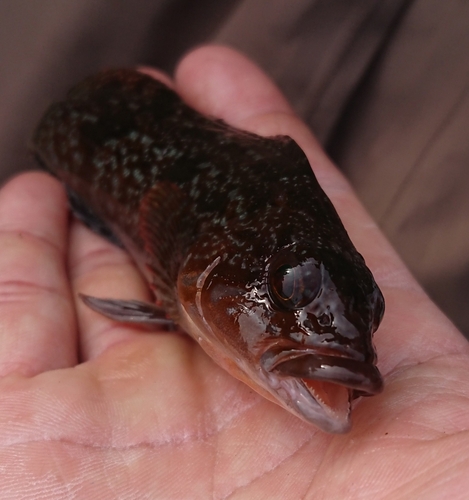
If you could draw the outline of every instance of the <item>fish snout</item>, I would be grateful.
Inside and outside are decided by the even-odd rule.
[[[266,372],[282,377],[292,377],[308,381],[320,381],[339,385],[353,390],[354,397],[363,396],[371,396],[382,392],[384,386],[382,377],[377,367],[372,363],[361,361],[348,357],[339,351],[335,353],[331,348],[325,353],[319,350],[309,348],[280,350],[274,348],[265,351],[261,358],[261,364]]]

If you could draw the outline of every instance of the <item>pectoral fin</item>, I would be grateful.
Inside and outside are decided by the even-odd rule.
[[[80,297],[86,305],[96,312],[116,321],[128,323],[135,323],[151,327],[159,327],[168,330],[174,330],[175,326],[174,322],[167,318],[164,310],[150,303],[134,300],[124,300],[105,298],[100,298],[79,294]]]

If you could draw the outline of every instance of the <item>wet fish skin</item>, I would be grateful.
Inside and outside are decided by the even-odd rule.
[[[230,127],[223,122],[206,117],[184,104],[171,89],[147,76],[131,70],[110,70],[91,77],[71,90],[65,101],[52,105],[43,117],[33,137],[32,149],[41,165],[65,183],[74,212],[94,230],[122,244],[132,254],[170,318],[192,335],[215,361],[263,395],[324,430],[343,433],[350,428],[350,401],[358,396],[379,393],[384,385],[376,365],[376,356],[371,339],[384,313],[384,299],[361,255],[354,248],[331,202],[321,189],[302,150],[289,136],[262,137]],[[160,309],[154,315],[161,319]]]

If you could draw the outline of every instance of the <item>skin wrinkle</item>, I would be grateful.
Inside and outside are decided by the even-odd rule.
[[[210,484],[209,488],[212,493],[212,497],[215,498],[214,494],[215,488],[215,482],[217,466],[219,458],[219,441],[218,437],[220,433],[220,428],[215,432],[213,434],[213,438],[209,440],[215,442],[208,443],[209,439],[205,439],[208,446],[209,444],[212,451],[211,452],[212,472],[210,476]],[[202,385],[203,397],[202,399],[204,402],[202,406],[209,406],[210,399]],[[208,434],[207,417],[204,420],[204,430],[206,434]]]
[[[441,442],[448,439],[454,439],[452,437],[462,433],[467,434],[466,430],[454,433],[453,431],[450,435],[443,434],[427,439],[422,438],[420,439],[411,438],[405,435],[401,436],[402,440],[402,444],[400,443],[392,448],[388,446],[379,446],[367,451],[366,449],[360,453],[365,453],[365,455],[372,455],[378,453],[382,450],[386,450],[389,455],[390,450],[394,450],[394,454],[405,447],[409,448],[407,442],[414,442],[413,446],[417,446],[421,445],[428,446],[436,442]],[[374,441],[378,442],[384,438],[380,434],[374,437],[371,435],[368,440],[372,442]],[[409,410],[406,406],[393,420],[398,420],[400,415]],[[399,437],[390,433],[388,439],[392,442]],[[423,476],[428,475],[428,469],[424,469],[421,473]],[[368,489],[366,490],[370,496],[371,497],[378,492],[371,492]],[[409,422],[413,425],[411,426],[420,425],[413,420]],[[419,401],[415,401],[412,406],[419,406]],[[404,496],[404,498],[414,498],[411,494],[410,496]],[[392,495],[391,494],[388,498],[398,498]],[[435,428],[429,427],[434,432],[435,432]],[[321,475],[319,469],[317,476]],[[328,465],[326,462],[325,466],[327,469]],[[440,465],[435,465],[437,469]],[[407,482],[413,481],[413,478]],[[408,428],[410,427],[406,426],[404,427]]]
[[[51,499],[52,489],[57,496],[53,497],[59,499],[72,498],[77,498],[76,494],[84,488],[81,478],[86,472],[86,466],[81,465],[79,471],[79,475],[74,477],[73,479],[58,483],[57,478],[57,471],[62,469],[63,462],[57,462],[54,456],[54,460],[58,465],[58,467],[53,469],[54,473],[51,470],[47,472],[46,476],[39,479],[41,480],[31,478],[28,482],[22,473],[23,484],[32,484],[37,487],[42,488],[41,483],[49,482],[49,488],[47,492],[40,496],[38,496],[38,491],[32,491],[33,496],[28,498],[34,498],[34,500],[40,498]],[[11,485],[5,484],[6,472],[5,469],[2,483],[6,492],[10,492]],[[53,451],[53,446],[54,442],[45,443],[52,450],[47,456],[55,455]],[[63,491],[72,492],[69,496],[65,497]],[[42,441],[40,446],[44,446],[44,440]],[[23,499],[27,497],[23,496],[17,498]],[[63,478],[68,476],[60,474]]]
[[[42,292],[47,292],[48,294],[55,295],[60,299],[68,302],[68,300],[62,296],[62,292],[56,287],[51,286],[39,285],[37,283],[24,280],[13,280],[1,281],[0,279],[0,306],[2,303],[19,302],[18,297],[26,299],[39,294]],[[23,290],[30,290],[29,294]]]
[[[386,377],[390,384],[393,380],[400,379],[402,373],[404,373],[408,370],[415,369],[415,363],[413,366],[410,361],[405,362],[403,361],[394,366],[394,367],[390,372],[386,373]],[[464,353],[461,350],[462,346],[458,346],[460,347],[455,347],[453,351],[450,351],[446,354],[442,354],[436,353],[421,361],[421,363],[427,363],[441,359],[446,361],[449,358],[453,356],[462,357]],[[421,375],[414,375],[417,380],[421,379]],[[427,374],[426,378],[430,378],[432,376]],[[442,379],[439,376],[437,379],[438,380]]]
[[[227,420],[223,422],[223,425],[219,426],[213,430],[208,430],[202,434],[199,432],[189,433],[183,433],[183,437],[167,439],[156,441],[141,441],[124,446],[113,443],[111,438],[103,444],[98,443],[91,441],[80,441],[76,439],[73,441],[63,438],[46,438],[47,442],[67,443],[65,444],[80,446],[85,448],[101,450],[105,451],[111,449],[121,451],[143,448],[147,448],[156,451],[160,448],[171,446],[183,446],[188,444],[201,443],[205,443],[214,436],[229,428],[232,421],[237,419],[242,415],[246,413],[262,402],[260,400],[249,407],[243,409],[240,413],[232,413]],[[43,438],[19,440],[7,443],[3,443],[3,446],[12,446],[45,441],[43,436]],[[112,429],[111,425],[108,426]]]
[[[106,481],[108,488],[116,494],[117,492],[115,482],[115,474],[112,467],[104,467],[103,470]],[[128,478],[129,474],[127,469],[119,466],[122,464],[112,464],[119,468],[119,473],[125,475],[126,478]],[[119,457],[124,464],[125,462],[124,454],[126,453],[122,450],[119,454]],[[120,495],[115,495],[117,499]],[[128,484],[128,481],[125,481],[125,484]]]
[[[31,281],[16,279],[4,281],[0,280],[0,303],[12,302],[8,298],[15,294],[15,290],[2,291],[3,287],[13,286],[18,288],[17,296],[23,296],[25,300],[28,300],[28,295],[19,290],[30,288],[31,291],[36,290],[32,295],[40,295],[42,291],[54,295],[64,301],[68,301],[68,297],[63,295],[63,290],[61,290],[56,286],[49,286]],[[60,247],[49,239],[29,231],[4,230],[0,230],[0,242],[2,237],[9,236],[19,237],[21,240],[29,238],[34,244],[38,243],[40,247],[42,246],[46,246],[54,252],[58,261],[60,261],[63,251]],[[25,246],[26,242],[23,243]]]
[[[131,451],[141,449],[147,449],[153,452],[159,451],[157,449],[172,445],[180,446],[186,444],[190,444],[197,441],[183,440],[176,442],[163,442],[153,443],[149,441],[145,442],[142,441],[131,445],[124,446],[120,446],[113,444],[97,444],[89,442],[79,442],[76,440],[70,441],[72,440],[61,438],[55,438],[49,439],[40,438],[36,439],[30,439],[9,443],[2,445],[9,448],[12,447],[34,443],[51,443],[64,444],[69,446],[87,449],[104,451],[108,451],[110,450],[122,452]]]
[[[97,268],[102,269],[115,266],[116,264],[121,265],[130,265],[134,268],[134,263],[127,253],[122,251],[122,252],[117,253],[115,248],[100,247],[99,249],[94,249],[83,256],[81,260],[73,264],[69,263],[69,268],[71,273],[75,279],[92,272],[96,270]],[[81,273],[77,273],[77,269],[80,269]],[[102,265],[104,261],[106,264]]]
[[[51,443],[64,444],[71,447],[77,447],[85,449],[90,449],[99,450],[107,452],[114,450],[123,453],[135,450],[147,450],[153,453],[167,446],[178,447],[190,445],[196,442],[204,443],[210,446],[215,452],[214,460],[216,460],[217,446],[210,442],[211,438],[216,437],[220,432],[226,428],[233,419],[238,418],[239,414],[235,415],[231,414],[231,418],[226,422],[224,426],[218,427],[215,432],[208,431],[202,435],[195,433],[177,441],[173,439],[163,442],[142,441],[128,446],[120,446],[111,443],[101,444],[97,444],[94,442],[77,442],[77,440],[72,441],[64,438],[56,439],[47,439],[46,443]],[[309,442],[309,438],[305,443],[301,444],[299,448],[286,457],[272,468],[263,472],[262,474],[242,486],[245,487],[254,482],[260,477],[281,465],[283,462],[296,453]],[[30,439],[7,444],[8,448],[15,447],[19,445],[23,446],[30,443],[44,443],[44,438],[38,439]],[[247,408],[243,409],[243,413],[250,410],[255,404]],[[212,491],[214,491],[213,485],[215,476],[212,476]]]
[[[216,498],[214,494],[215,488],[216,467],[218,462],[218,439],[216,439],[216,443],[211,446],[212,450],[211,456],[211,460],[213,464],[212,471],[209,481],[210,481],[209,489],[212,493],[212,498]]]
[[[224,419],[222,425],[218,426],[215,432],[219,433],[224,430],[228,428],[231,423],[261,404],[264,402],[260,397],[255,397],[249,405],[244,405],[242,409],[238,413],[234,412],[227,416],[228,418]],[[231,398],[227,395],[226,399],[228,400]],[[221,403],[220,407],[224,406]]]
[[[289,460],[302,451],[305,447],[309,445],[314,437],[314,435],[308,437],[304,442],[299,445],[297,449],[293,450],[294,451],[283,458],[283,459],[271,467],[267,469],[262,471],[259,475],[251,479],[243,485],[238,485],[229,493],[225,496],[221,497],[213,497],[215,498],[219,498],[222,500],[228,500],[236,494],[241,493],[239,492],[245,490],[258,481],[279,468],[281,466],[288,460]]]
[[[29,238],[34,241],[52,248],[59,258],[61,259],[64,249],[46,237],[29,230],[4,229],[0,229],[0,238],[6,236],[12,236],[21,238]],[[8,227],[8,224],[3,225]]]
[[[329,467],[328,461],[325,461],[325,455],[321,462],[320,466],[313,477],[305,494],[304,499],[318,500],[322,498],[331,498],[327,492],[327,486],[321,485],[322,480],[321,477],[321,469],[324,467]],[[354,500],[357,498],[354,491],[353,496],[349,497],[344,495],[344,491],[342,490],[339,498],[346,500],[349,498]],[[349,488],[346,489],[349,491],[351,485],[349,483]],[[380,498],[375,496],[372,498]],[[327,475],[330,477],[330,474]]]
[[[64,487],[69,497],[72,498],[73,492],[73,487],[70,482],[66,480],[66,476],[62,470],[62,462],[58,460],[54,452],[48,454],[52,457],[53,462],[55,465],[51,471],[54,470],[54,479],[57,474],[62,478],[61,483]],[[51,449],[51,443],[49,442],[44,443],[46,448]]]
[[[429,471],[436,471],[430,475],[434,478],[439,476],[443,478],[451,476],[451,474],[447,474],[447,471],[451,471],[457,464],[450,460],[446,456],[437,463],[434,464],[428,469],[419,472],[417,471],[415,475],[404,484],[399,485],[387,498],[395,499],[398,490],[405,490],[403,498],[416,498],[411,492],[419,491],[419,495],[422,493],[421,486],[418,480],[422,477],[429,474]],[[415,482],[415,486],[410,490],[408,489],[408,485],[412,485]],[[460,463],[468,462],[468,459],[461,459]],[[432,490],[435,490],[435,484],[432,484]],[[456,435],[451,436],[447,436],[447,438],[451,438]]]
[[[397,434],[394,429],[394,425],[389,432],[389,437],[385,439],[391,438],[396,441],[401,440],[405,442],[414,440],[419,441],[433,441],[439,436],[445,436],[447,432],[453,433],[456,426],[455,424],[450,424],[450,430],[439,431],[436,422],[425,423],[421,421],[417,421],[414,415],[410,418],[406,418],[406,414],[410,411],[421,411],[421,407],[420,404],[427,401],[427,395],[423,395],[420,399],[414,399],[411,405],[405,405],[399,410],[394,409],[395,419],[396,420],[406,421],[406,430],[401,434]],[[383,439],[383,435],[379,434],[374,437],[371,435],[367,441],[371,443],[374,441],[378,442]],[[389,449],[389,445],[385,443],[382,445],[372,451],[385,450]],[[409,429],[412,428],[412,432],[420,431],[417,437],[409,438]],[[423,434],[423,430],[429,431]],[[430,431],[432,435],[428,435]]]
[[[106,344],[106,349],[108,349],[121,344],[131,343],[133,341],[124,334],[130,327],[124,324],[110,320],[105,320],[100,323],[101,326],[94,332],[94,342],[97,342],[97,339],[109,337],[115,339],[111,342]],[[159,334],[158,330],[154,329],[150,332],[144,325],[137,325],[132,325],[131,329],[137,333],[142,335],[149,334]],[[89,359],[85,356],[80,354],[80,363],[85,363]],[[86,307],[78,296],[76,300],[80,305],[80,307]],[[85,352],[89,352],[88,346],[83,342],[82,348]],[[99,315],[99,314],[91,310],[90,314]]]
[[[297,448],[290,453],[289,452],[288,457],[282,458],[281,461],[277,462],[270,467],[261,471],[257,476],[249,479],[243,484],[234,486],[233,490],[227,493],[223,496],[214,496],[214,498],[230,498],[235,495],[241,490],[242,491],[248,488],[264,477],[277,469],[294,456],[298,453],[311,441],[312,437],[308,436],[305,441],[299,443]],[[218,484],[223,484],[225,477],[222,477]],[[258,399],[260,403],[260,398],[258,398]]]
[[[326,460],[327,451],[325,452],[321,458],[316,468],[315,473],[311,475],[311,479],[308,483],[308,485],[305,491],[303,499],[307,499],[310,495],[310,491],[311,493],[315,488],[315,486],[318,481],[318,477],[322,468],[323,468],[324,464]]]
[[[0,362],[0,377],[9,376],[13,373],[20,373],[26,375],[35,375],[36,371],[31,369],[31,363],[29,359],[27,362],[16,361],[14,362]]]
[[[115,443],[112,437],[112,431],[113,427],[110,422],[108,426],[102,424],[102,427],[110,427],[111,433],[104,443],[99,443],[91,440],[81,441],[76,439],[72,440],[65,438],[60,438],[50,437],[46,435],[38,438],[21,439],[11,440],[8,442],[2,441],[2,446],[11,447],[33,443],[47,442],[50,443],[64,443],[71,446],[77,446],[89,449],[93,449],[107,451],[111,449],[119,451],[130,451],[136,449],[142,448],[156,451],[161,448],[169,446],[174,446],[179,447],[196,443],[206,443],[216,435],[228,428],[231,421],[238,418],[240,414],[236,414],[235,416],[229,419],[229,421],[213,430],[208,430],[204,433],[197,432],[191,433],[183,433],[183,437],[160,440],[143,440],[127,445],[120,445]],[[252,409],[252,406],[243,410],[242,414]]]
[[[24,445],[29,443],[42,442],[51,442],[55,441],[60,442],[70,442],[65,438],[59,438],[53,437],[57,431],[56,426],[47,427],[47,431],[43,431],[40,437],[35,438],[24,436],[21,440],[21,432],[30,428],[32,422],[28,420],[24,423],[19,424],[15,421],[14,423],[16,427],[13,432],[10,430],[11,436],[0,438],[2,446],[9,446]],[[104,444],[96,444],[92,445],[89,436],[87,436],[88,440],[87,441],[76,439],[75,444],[80,445],[87,446],[91,448],[104,449],[106,445]],[[45,396],[51,396],[46,392],[42,393],[39,391],[35,391],[35,396],[38,401]],[[76,417],[76,410],[69,419],[72,423],[75,420],[81,421]],[[60,423],[63,418],[63,414],[59,413],[56,423]],[[48,400],[48,405],[52,406],[56,403],[49,398]],[[43,424],[43,419],[41,414],[41,418],[37,418],[37,423]],[[48,412],[47,407],[42,409],[46,415]],[[65,405],[63,412],[67,410],[67,405]],[[1,420],[5,423],[5,418]],[[100,418],[104,418],[102,414]],[[7,422],[10,424],[14,422]]]

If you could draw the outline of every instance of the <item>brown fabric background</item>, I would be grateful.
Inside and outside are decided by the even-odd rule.
[[[350,106],[333,148],[334,156],[354,185],[359,195],[415,275],[436,301],[467,335],[469,331],[469,46],[469,3],[457,0],[419,0],[412,5]]]

